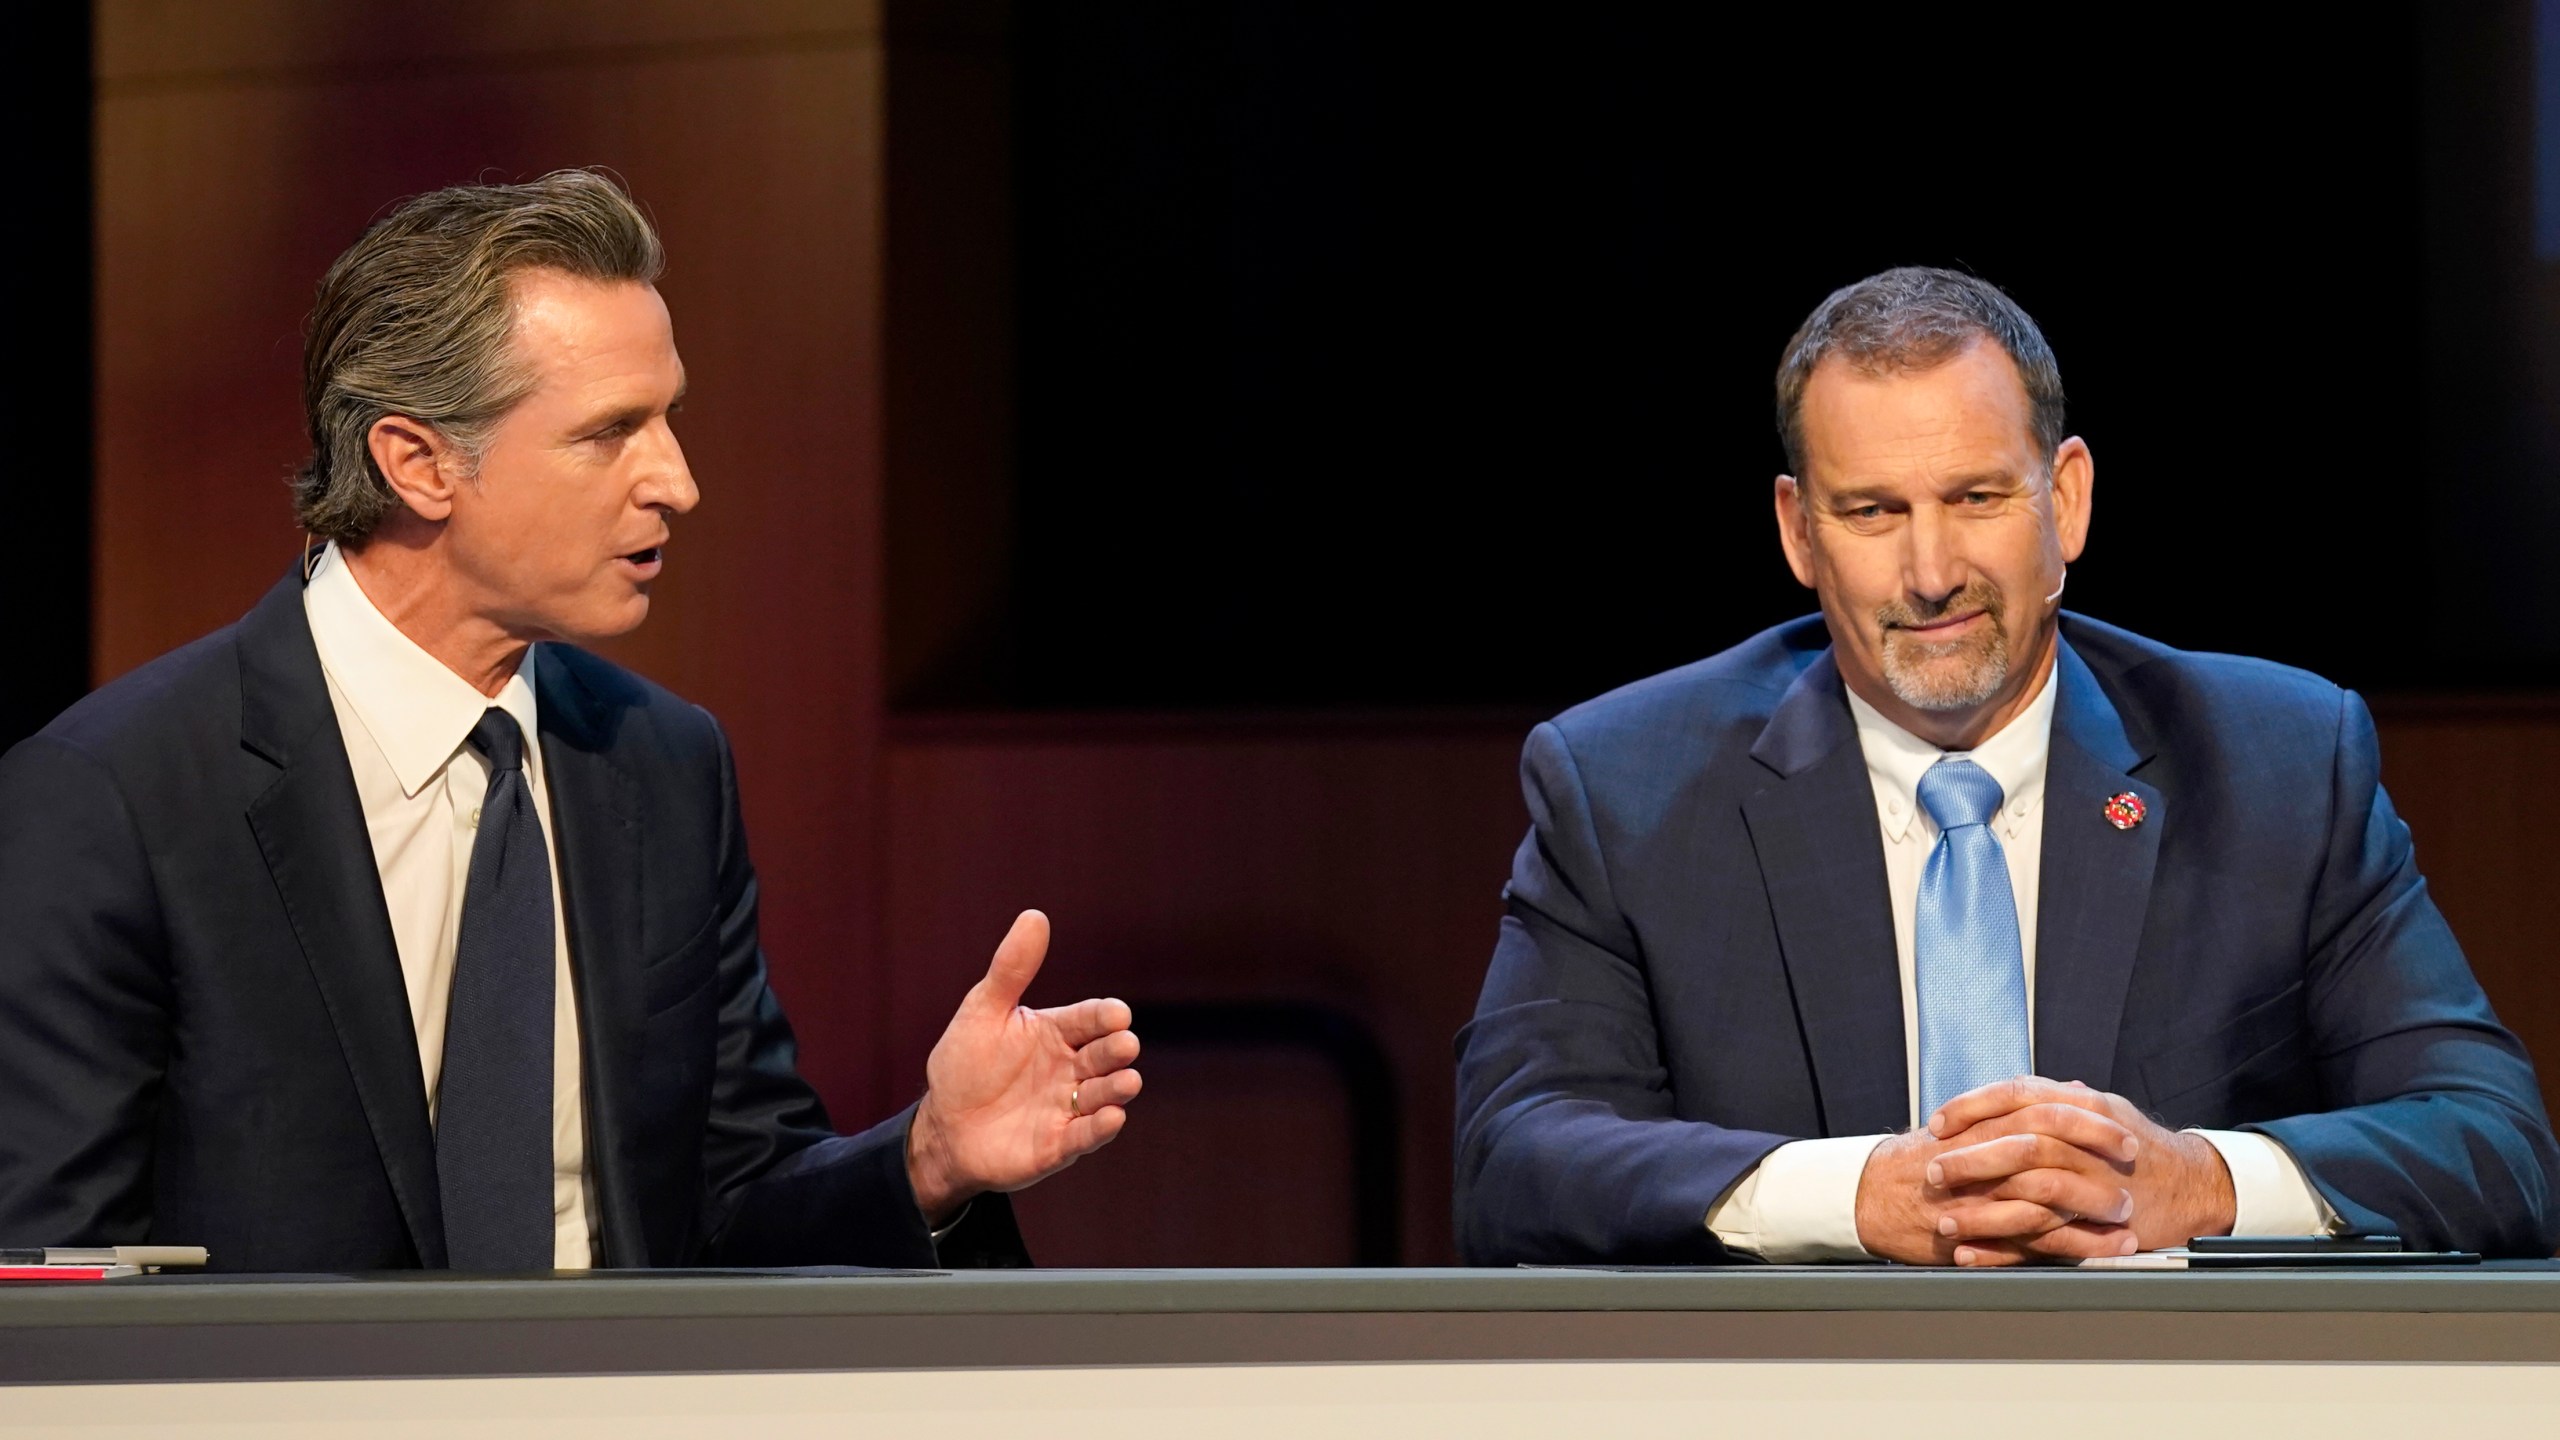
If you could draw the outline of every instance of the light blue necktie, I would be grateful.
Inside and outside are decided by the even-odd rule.
[[[1970,760],[1941,759],[1921,778],[1916,791],[1941,832],[1921,875],[1915,922],[1915,984],[1919,1010],[1921,1116],[1924,1120],[1946,1101],[1982,1084],[2031,1073],[2031,1056],[2020,936],[2009,872],[2001,845],[1987,824],[2004,800],[2000,783]]]

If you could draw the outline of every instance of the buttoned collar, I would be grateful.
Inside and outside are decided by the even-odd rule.
[[[322,666],[390,765],[405,796],[412,799],[442,772],[489,707],[503,707],[515,718],[525,735],[528,771],[539,771],[538,714],[531,669],[538,659],[531,651],[495,699],[487,697],[400,631],[372,604],[333,544],[327,547],[303,593],[305,612]]]
[[[2004,811],[2013,823],[2040,802],[2046,772],[2056,698],[2052,666],[2030,705],[2007,725],[1970,752],[1948,752],[1896,725],[1843,684],[1878,803],[1879,820],[1888,841],[1900,842],[1918,814],[1917,785],[1930,767],[1949,756],[1968,759],[1990,774],[2001,785]]]

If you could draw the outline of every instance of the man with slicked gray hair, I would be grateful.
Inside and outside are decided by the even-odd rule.
[[[670,423],[685,393],[652,226],[612,180],[574,169],[524,184],[450,188],[400,204],[337,259],[321,283],[306,345],[305,398],[312,450],[293,497],[312,544],[246,618],[107,685],[0,759],[0,1238],[22,1245],[201,1244],[221,1269],[301,1272],[421,1268],[516,1272],[612,1266],[1025,1264],[1005,1197],[1113,1139],[1140,1087],[1128,1006],[1106,998],[1040,1011],[1019,1004],[1046,952],[1047,920],[1025,911],[929,1056],[922,1100],[869,1130],[839,1136],[802,1078],[758,945],[758,898],[728,745],[712,716],[579,647],[642,623],[674,523],[701,498]]]
[[[2182,652],[2059,608],[2090,531],[2095,462],[2067,427],[2058,365],[2035,323],[1994,285],[1954,271],[1904,267],[1827,297],[1788,343],[1776,376],[1777,421],[1789,468],[1773,492],[1780,548],[1821,612],[1569,710],[1532,731],[1521,766],[1533,827],[1515,856],[1499,938],[1475,1017],[1459,1036],[1456,1216],[1460,1249],[1474,1263],[1890,1260],[1916,1264],[1999,1265],[2112,1258],[2210,1236],[2388,1232],[2418,1247],[2546,1257],[2560,1242],[2560,1159],[2527,1055],[2492,1012],[2413,862],[2409,835],[2381,788],[2374,725],[2361,699],[2314,676],[2259,661]]]

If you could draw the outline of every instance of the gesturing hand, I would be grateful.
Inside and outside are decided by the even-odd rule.
[[[1977,1088],[1949,1101],[1927,1121],[1929,1133],[1947,1146],[1927,1166],[1930,1184],[1981,1198],[1984,1203],[1956,1212],[1953,1239],[1990,1241],[1958,1250],[1958,1263],[1999,1264],[2031,1257],[1997,1230],[2001,1206],[2023,1201],[2092,1214],[2076,1197],[2088,1194],[2087,1180],[2103,1173],[2119,1177],[2129,1216],[2110,1216],[2129,1223],[2141,1249],[2181,1245],[2196,1236],[2228,1233],[2237,1212],[2231,1178],[2218,1150],[2202,1136],[2167,1130],[2123,1098],[2082,1085],[2026,1076]],[[2091,1147],[2083,1138],[2094,1116],[2132,1143],[2127,1147]]]
[[[1065,1168],[1116,1137],[1126,1122],[1124,1106],[1139,1094],[1142,1078],[1131,1066],[1140,1052],[1128,1005],[1116,999],[1090,999],[1055,1009],[1033,1010],[1018,1003],[1045,959],[1050,926],[1041,911],[1023,911],[995,952],[986,976],[971,989],[927,1060],[927,1091],[909,1131],[908,1171],[918,1205],[932,1225],[944,1225],[966,1200],[983,1191],[1016,1191]]]

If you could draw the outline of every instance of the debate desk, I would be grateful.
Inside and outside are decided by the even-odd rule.
[[[1735,1435],[1787,1440],[1818,1436],[1944,1435],[2443,1437],[2560,1436],[2560,1265],[2523,1262],[2453,1270],[2102,1273],[1773,1267],[1703,1271],[1488,1270],[1042,1271],[1004,1273],[630,1272],[519,1279],[400,1276],[160,1277],[0,1290],[0,1435],[751,1437],[843,1436],[1200,1437]]]

